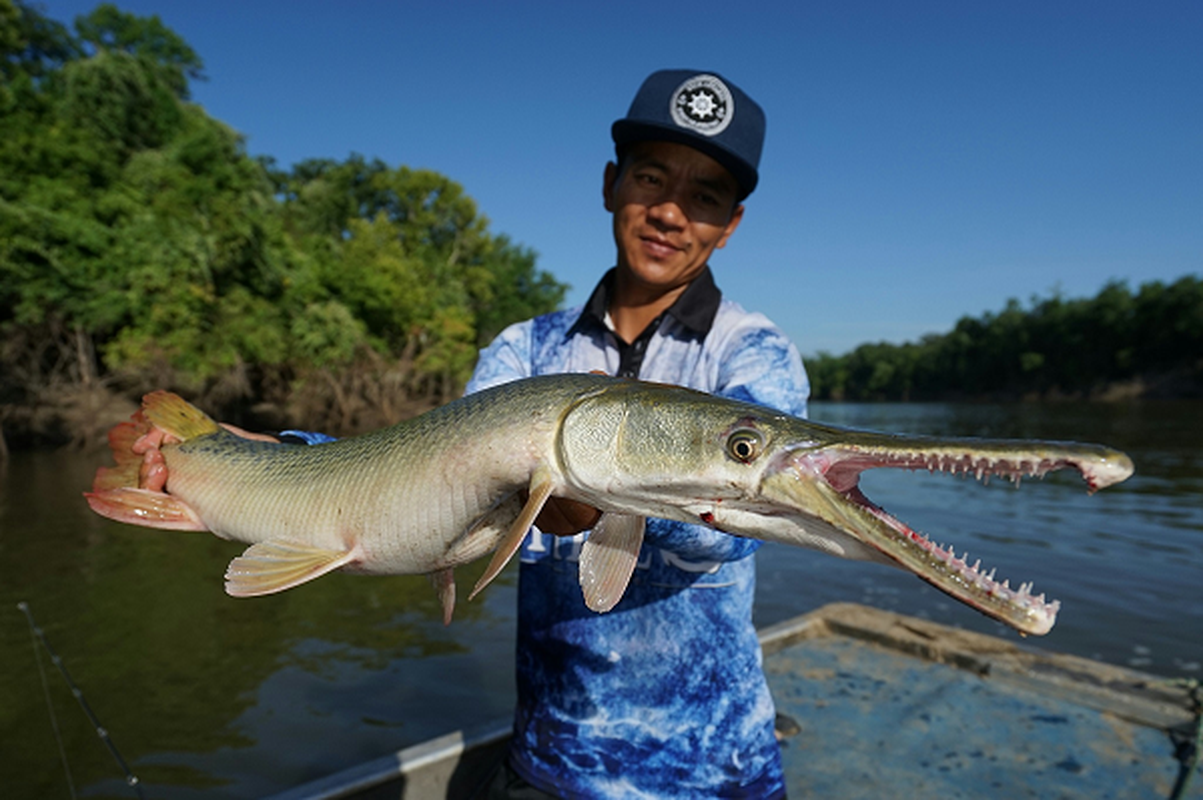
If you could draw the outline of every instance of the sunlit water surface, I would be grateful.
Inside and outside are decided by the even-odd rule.
[[[515,577],[512,569],[473,603],[461,602],[451,627],[442,626],[433,592],[422,577],[374,578],[333,575],[276,597],[231,600],[220,590],[225,566],[243,548],[208,535],[161,532],[109,523],[90,514],[80,496],[104,454],[16,453],[0,480],[0,785],[10,797],[69,797],[68,779],[57,741],[81,797],[134,797],[121,772],[43,651],[39,656],[17,602],[26,601],[97,716],[152,798],[258,797],[446,732],[506,717],[511,707]],[[1021,485],[879,470],[862,478],[866,493],[891,513],[1017,582],[1028,580],[1064,604],[1057,626],[1038,645],[1170,676],[1203,677],[1203,428],[1199,404],[1066,405],[815,404],[811,416],[825,422],[894,432],[1099,441],[1128,451],[1138,471],[1127,483],[1088,497],[1082,482],[1066,472]],[[772,624],[831,601],[854,601],[1010,638],[1015,635],[901,571],[771,544],[760,553],[757,624]],[[472,585],[483,564],[474,564],[459,576],[460,587]],[[59,737],[48,710],[39,664],[44,672]]]

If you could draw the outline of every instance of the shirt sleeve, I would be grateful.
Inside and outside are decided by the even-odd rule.
[[[533,372],[531,364],[531,321],[513,324],[500,333],[480,354],[472,376],[465,389],[465,395],[475,393],[487,388],[531,376]]]
[[[806,417],[808,412],[809,382],[798,350],[785,334],[761,314],[749,314],[727,334],[720,356],[719,378],[714,393],[721,396],[765,406],[799,417]]]
[[[337,438],[324,433],[292,429],[280,431],[279,437],[282,441],[288,443],[288,439],[299,439],[301,444],[309,445],[325,443],[337,441]]]

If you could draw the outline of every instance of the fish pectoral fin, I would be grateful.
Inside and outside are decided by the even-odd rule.
[[[102,516],[123,523],[168,530],[189,531],[204,531],[208,529],[194,510],[184,502],[166,493],[128,487],[120,487],[84,493],[86,500],[93,511]]]
[[[434,588],[442,606],[444,625],[450,625],[455,605],[456,589],[454,578],[454,569],[450,567],[427,574]]]
[[[225,574],[227,594],[234,597],[250,597],[276,593],[299,585],[328,573],[356,560],[357,550],[335,551],[290,542],[268,541],[255,544],[230,563]]]
[[[498,546],[485,572],[477,582],[469,597],[470,601],[501,572],[520,547],[535,519],[551,495],[554,485],[549,470],[541,465],[533,472],[529,488],[529,498],[519,514]]]
[[[637,562],[644,537],[645,518],[641,516],[607,512],[603,515],[585,540],[579,559],[579,581],[587,608],[599,613],[608,612],[621,600]]]

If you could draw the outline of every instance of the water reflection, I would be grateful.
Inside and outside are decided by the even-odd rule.
[[[256,796],[390,750],[479,720],[477,715],[503,716],[511,705],[511,659],[493,656],[513,647],[505,584],[492,591],[498,601],[460,604],[455,627],[444,628],[438,603],[425,577],[374,578],[334,575],[279,596],[236,602],[221,589],[225,566],[243,548],[205,534],[170,533],[113,524],[88,513],[79,495],[103,455],[17,454],[6,473],[0,509],[0,601],[11,613],[0,616],[0,724],[7,747],[0,763],[0,785],[21,788],[15,796],[64,796],[67,789],[26,623],[15,604],[26,599],[94,710],[146,785],[171,788],[170,796],[210,796],[215,787],[228,796]],[[56,674],[47,675],[76,787],[99,788],[102,796],[131,797],[118,769]],[[461,581],[477,577],[466,569]]]

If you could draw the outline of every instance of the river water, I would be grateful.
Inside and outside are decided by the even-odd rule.
[[[121,771],[43,651],[36,648],[18,602],[25,600],[113,742],[153,798],[254,797],[269,794],[443,733],[508,716],[513,698],[512,650],[516,577],[512,567],[475,602],[460,602],[453,625],[444,628],[433,592],[422,577],[370,578],[334,574],[279,596],[233,601],[221,591],[224,566],[243,548],[208,535],[161,532],[110,523],[91,514],[80,496],[105,453],[15,453],[0,478],[0,784],[6,797],[69,797],[69,779],[82,797],[134,797]],[[813,404],[815,420],[893,432],[1096,441],[1124,449],[1133,457],[1138,474],[1127,482],[1089,497],[1077,476],[1061,473],[1021,486],[881,470],[863,476],[866,494],[914,527],[1019,581],[1029,580],[1064,604],[1056,628],[1037,645],[1171,676],[1203,678],[1203,404],[1163,402],[1107,405]],[[769,625],[832,601],[860,602],[1010,638],[1015,635],[901,571],[770,544],[760,551],[756,623]],[[460,588],[473,585],[482,562],[460,570]]]

